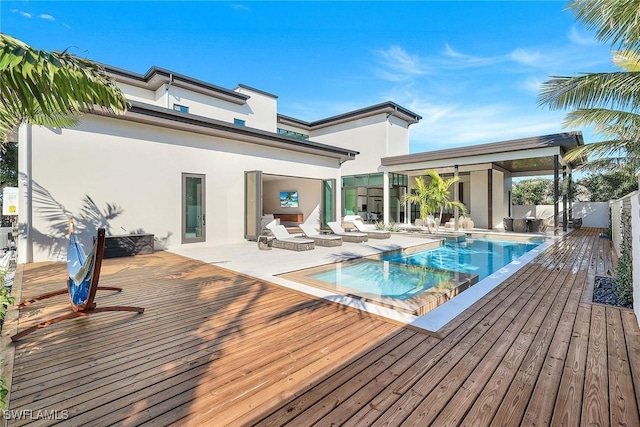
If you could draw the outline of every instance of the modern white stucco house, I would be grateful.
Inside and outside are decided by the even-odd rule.
[[[130,111],[121,117],[87,113],[78,126],[62,130],[23,124],[19,131],[20,212],[19,263],[65,258],[66,252],[66,225],[68,216],[76,219],[82,242],[88,243],[98,227],[106,227],[109,234],[152,233],[167,249],[186,244],[223,244],[254,237],[259,231],[262,214],[299,214],[301,219],[319,221],[320,211],[329,221],[338,218],[342,200],[336,193],[345,172],[376,171],[382,156],[408,153],[409,125],[418,121],[419,116],[391,102],[384,103],[315,122],[306,122],[277,114],[277,96],[243,85],[230,90],[155,67],[142,75],[110,67],[105,67],[132,103]],[[298,192],[298,207],[280,207],[280,192]]]
[[[494,228],[509,214],[511,179],[530,174],[569,174],[576,165],[563,162],[562,154],[583,143],[580,133],[566,133],[409,155],[409,128],[422,117],[390,101],[312,122],[278,114],[277,96],[242,84],[230,90],[154,66],[144,75],[105,66],[132,104],[126,115],[85,114],[78,126],[62,130],[23,124],[18,132],[20,188],[18,260],[24,262],[65,259],[67,218],[74,217],[81,240],[86,246],[99,227],[107,228],[107,234],[152,233],[160,245],[170,249],[185,245],[218,245],[256,238],[260,233],[263,216],[280,216],[283,222],[309,222],[318,226],[352,213],[386,222],[412,222],[418,209],[402,202],[402,197],[428,168],[447,176],[459,175],[461,183],[451,196],[466,204],[477,227]],[[297,195],[297,206],[281,207],[282,194]]]

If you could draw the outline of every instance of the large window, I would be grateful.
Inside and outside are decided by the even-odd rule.
[[[289,136],[300,139],[307,140],[309,139],[309,135],[293,131],[287,130],[288,129],[277,128],[277,133],[282,135]]]
[[[365,174],[346,176],[342,178],[343,215],[351,215],[356,214],[371,222],[382,220],[383,214],[383,191],[384,173],[373,173],[371,174]],[[398,222],[404,221],[404,204],[401,203],[402,197],[406,194],[408,182],[408,176],[394,173],[389,173],[389,194],[390,198],[389,203],[389,217],[391,221]]]

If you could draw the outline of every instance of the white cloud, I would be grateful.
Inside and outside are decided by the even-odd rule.
[[[387,80],[398,81],[405,80],[414,76],[418,76],[427,73],[428,69],[423,63],[422,59],[416,55],[411,55],[401,47],[393,44],[389,49],[377,50],[375,53],[386,70],[379,71],[379,76]]]
[[[251,8],[245,5],[237,4],[233,4],[230,6],[234,9],[244,11],[251,12],[252,10]]]
[[[486,57],[474,56],[462,53],[453,49],[449,44],[445,44],[445,49],[441,54],[456,61],[452,62],[450,61],[445,64],[448,66],[457,68],[480,67],[490,65],[505,61],[504,57]]]
[[[539,51],[533,52],[529,52],[519,47],[510,54],[510,58],[516,62],[527,65],[536,65],[540,60],[542,56]]]
[[[596,46],[602,44],[593,37],[589,35],[585,35],[580,33],[575,25],[572,26],[567,36],[572,43],[582,46]]]
[[[530,77],[524,81],[521,85],[521,86],[525,91],[537,94],[539,93],[542,82],[538,79],[534,77]]]
[[[423,120],[419,123],[412,126],[410,131],[411,147],[411,152],[418,152],[495,142],[538,135],[557,133],[563,131],[562,123],[563,113],[556,114],[547,112],[533,112],[529,109],[503,104],[495,104],[479,106],[472,106],[461,104],[453,108],[445,107],[442,114],[438,116],[437,120]],[[412,110],[419,114],[425,114],[419,110]]]
[[[53,21],[55,21],[55,19],[52,15],[46,14],[40,14],[39,17],[40,18],[44,20]]]
[[[17,12],[22,16],[26,18],[32,18],[32,15],[30,13],[22,11]]]

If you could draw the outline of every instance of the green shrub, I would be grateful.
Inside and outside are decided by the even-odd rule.
[[[622,237],[621,248],[621,253],[615,273],[615,284],[619,298],[628,303],[633,303],[633,288],[632,265],[632,237],[631,232],[626,230],[631,230],[631,215],[627,210],[623,210],[621,219],[623,231],[625,230]]]
[[[400,231],[400,227],[399,224],[395,223],[396,222],[391,222],[388,228],[388,230],[394,232],[398,232]]]
[[[379,221],[375,223],[375,229],[378,230],[385,230],[386,228],[386,227],[384,223],[385,222]]]

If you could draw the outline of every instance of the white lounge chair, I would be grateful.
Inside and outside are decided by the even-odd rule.
[[[356,232],[348,232],[343,229],[338,222],[328,222],[327,224],[335,235],[341,236],[344,241],[348,242],[352,242],[356,243],[365,242],[368,240],[368,236],[366,233]]]
[[[329,247],[338,246],[342,245],[342,237],[335,235],[327,235],[321,234],[310,224],[306,224],[304,223],[299,225],[300,229],[302,230],[304,235],[308,238],[313,239],[316,245],[321,246],[325,246]]]
[[[266,226],[273,234],[275,238],[272,243],[272,247],[278,248],[298,251],[311,250],[315,248],[315,243],[313,239],[295,237],[290,234],[283,225],[277,225],[273,222]]]
[[[358,220],[353,220],[352,222],[358,231],[363,232],[367,234],[368,238],[377,239],[386,239],[390,238],[390,232],[385,230],[374,230],[368,229],[366,225],[362,221]]]

